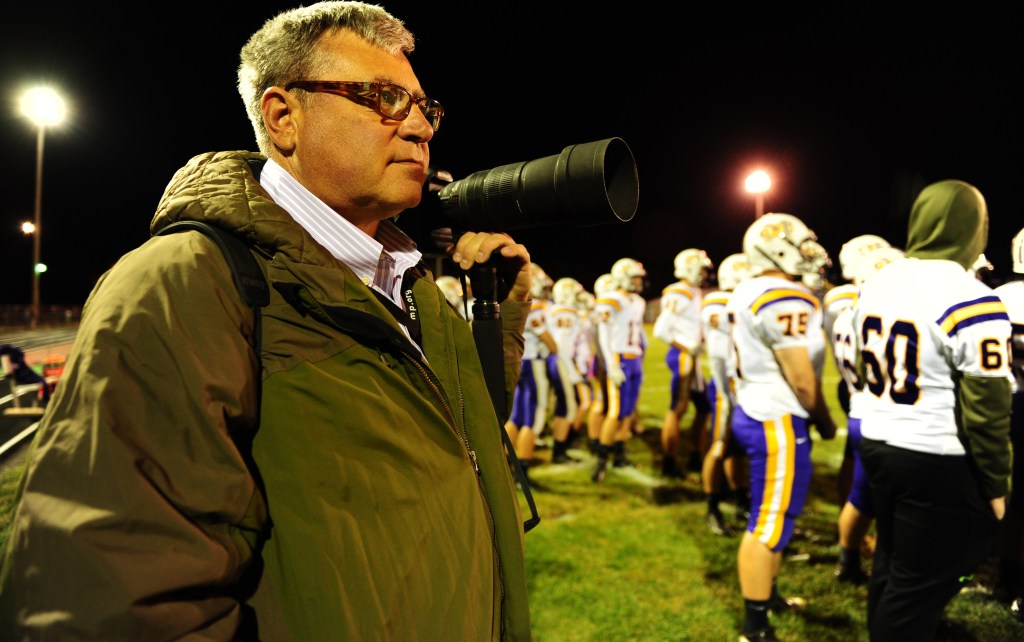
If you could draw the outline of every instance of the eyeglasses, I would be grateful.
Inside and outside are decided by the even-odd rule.
[[[383,117],[394,120],[405,120],[409,115],[413,104],[417,105],[434,130],[438,129],[444,110],[443,106],[437,101],[425,97],[413,98],[409,91],[398,85],[373,82],[311,81],[300,80],[289,83],[284,90],[300,89],[311,92],[328,93],[340,96],[357,103],[371,108]]]

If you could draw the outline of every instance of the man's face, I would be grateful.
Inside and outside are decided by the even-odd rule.
[[[337,95],[318,93],[307,95],[306,107],[298,115],[297,143],[289,162],[291,171],[303,185],[356,226],[371,226],[419,203],[429,163],[428,142],[435,132],[417,106],[413,106],[408,117],[400,121],[385,118],[372,109]],[[416,98],[423,95],[420,85],[405,55],[391,55],[370,45],[349,31],[342,30],[321,40],[320,47],[333,62],[315,80],[393,83],[405,88]]]

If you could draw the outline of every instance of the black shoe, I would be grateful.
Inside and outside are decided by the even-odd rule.
[[[844,583],[848,583],[857,586],[864,584],[869,580],[870,574],[866,573],[858,566],[851,565],[847,566],[840,564],[834,569],[834,577],[837,582]]]
[[[605,459],[599,459],[591,478],[593,483],[599,483],[603,482],[606,476],[607,460]]]
[[[687,467],[691,473],[699,475],[703,473],[703,458],[700,453],[694,451],[689,453]]]
[[[552,456],[551,463],[555,464],[578,463],[580,460],[566,453],[561,453]]]
[[[661,473],[664,478],[682,479],[684,477],[683,473],[680,469],[677,461],[674,457],[666,455],[662,460]]]
[[[624,468],[633,467],[633,463],[625,456],[623,455],[621,456],[616,456],[613,460],[613,468]]]
[[[771,626],[752,632],[742,632],[739,638],[739,642],[780,642],[773,629]]]
[[[778,613],[788,611],[797,611],[802,610],[807,606],[807,601],[801,597],[783,597],[775,593],[769,600],[768,607],[771,611]]]
[[[732,536],[732,529],[728,526],[720,512],[709,511],[706,516],[705,522],[710,532],[715,535],[720,536]]]

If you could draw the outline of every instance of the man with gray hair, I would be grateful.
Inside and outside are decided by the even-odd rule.
[[[430,159],[428,145],[445,114],[441,104],[425,95],[408,59],[415,41],[403,23],[378,6],[359,2],[323,2],[281,13],[264,24],[242,49],[237,82],[261,152],[211,152],[196,156],[173,176],[151,222],[152,238],[123,257],[100,280],[87,301],[73,352],[30,454],[0,575],[0,629],[18,640],[403,640],[519,641],[531,638],[525,574],[522,517],[498,422],[470,326],[446,301],[414,244],[391,220],[420,201]],[[462,270],[489,261],[499,275],[506,391],[510,400],[520,364],[525,319],[530,307],[530,254],[506,234],[466,232],[449,251]],[[270,300],[258,318],[243,300],[219,247],[202,233],[156,234],[182,220],[206,222],[244,239],[269,286]]]

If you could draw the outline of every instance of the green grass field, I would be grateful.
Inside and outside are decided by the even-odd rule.
[[[610,469],[604,484],[591,483],[592,461],[563,465],[549,465],[550,450],[538,450],[531,476],[551,489],[534,494],[542,523],[525,537],[534,638],[535,642],[660,642],[737,640],[743,612],[735,564],[739,538],[714,536],[704,526],[706,505],[697,480],[666,482],[656,474],[658,433],[668,398],[669,375],[664,363],[665,345],[653,340],[645,359],[645,377],[639,414],[645,434],[632,440],[628,454],[636,466],[632,469]],[[845,436],[829,441],[814,440],[813,454],[815,475],[807,505],[789,549],[778,583],[783,594],[804,596],[809,602],[807,610],[772,617],[780,639],[790,641],[831,642],[867,641],[865,614],[866,588],[835,584],[831,575],[838,551],[835,525],[839,510],[837,478]],[[938,639],[944,642],[996,642],[1024,639],[1024,626],[1011,619],[1005,607],[992,599],[986,587],[992,578],[981,569],[976,582],[951,602]],[[19,469],[12,469],[0,479],[0,545],[6,539]],[[828,360],[824,386],[838,424],[843,425],[843,416],[834,396],[838,376]],[[731,504],[722,507],[731,516]]]
[[[536,642],[699,641],[737,640],[744,610],[735,567],[739,536],[713,536],[705,527],[706,502],[697,480],[666,482],[657,473],[659,433],[669,394],[669,373],[664,364],[665,344],[653,340],[645,359],[645,377],[640,402],[640,419],[646,434],[631,441],[629,453],[636,469],[610,469],[604,484],[591,483],[592,460],[566,465],[534,465],[530,475],[552,490],[534,494],[542,522],[525,537],[534,629]],[[845,432],[830,442],[815,438],[813,449],[814,475],[808,503],[788,550],[778,584],[782,594],[804,596],[810,603],[805,611],[774,616],[772,621],[781,640],[823,642],[867,641],[865,610],[867,588],[837,584],[831,577],[838,553],[836,522],[840,506],[836,481],[845,443]],[[1005,607],[992,599],[986,587],[992,578],[979,571],[977,582],[958,596],[947,609],[938,640],[986,642],[1024,640],[1024,626],[1011,619]],[[836,422],[842,427],[846,422],[835,395],[838,376],[829,358],[823,382]],[[682,422],[688,427],[692,408]]]

